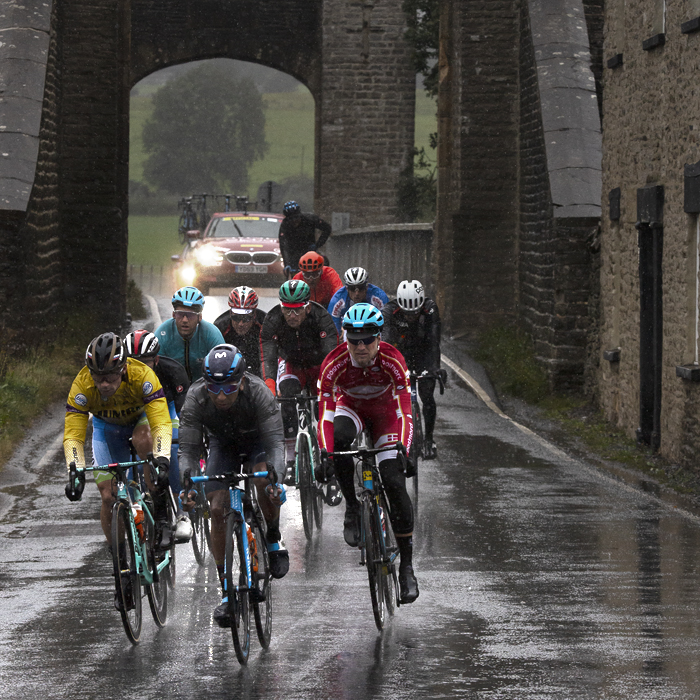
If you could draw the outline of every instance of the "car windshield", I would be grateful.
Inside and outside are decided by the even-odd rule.
[[[232,216],[230,217],[223,217],[214,219],[208,232],[207,237],[225,238],[242,237],[250,237],[277,238],[280,224],[280,220],[272,217],[242,216]]]

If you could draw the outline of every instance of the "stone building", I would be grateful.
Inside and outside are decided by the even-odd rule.
[[[601,256],[601,333],[600,366],[597,377],[600,402],[608,418],[644,443],[685,464],[693,464],[700,444],[700,371],[698,350],[700,290],[698,272],[700,229],[700,91],[696,85],[700,59],[700,4],[676,0],[608,0],[605,12],[603,130],[603,187],[605,207],[602,219]]]

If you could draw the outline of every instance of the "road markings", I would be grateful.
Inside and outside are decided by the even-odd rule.
[[[41,469],[48,464],[47,463],[53,459],[62,447],[63,441],[63,431],[54,440],[49,447],[47,451],[37,464],[37,468]]]
[[[442,353],[441,358],[442,362],[455,372],[467,385],[479,399],[481,399],[490,410],[503,419],[508,421],[515,427],[525,434],[534,439],[541,445],[547,449],[563,461],[574,462],[575,460],[558,448],[525,426],[521,425],[506,414],[497,406],[488,394],[474,378]]]

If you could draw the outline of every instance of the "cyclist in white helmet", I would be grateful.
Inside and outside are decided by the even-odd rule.
[[[435,302],[426,296],[423,285],[417,280],[404,280],[398,286],[396,299],[388,303],[383,310],[385,321],[383,339],[396,347],[404,355],[408,368],[417,374],[438,372],[440,368],[440,347],[441,325],[438,308]],[[418,382],[418,391],[423,407],[423,414],[425,425],[425,440],[423,455],[425,459],[434,459],[437,455],[437,449],[434,442],[433,435],[437,409],[434,397],[436,379],[427,377]]]
[[[381,288],[369,283],[367,270],[361,267],[350,267],[343,275],[344,286],[337,290],[333,296],[328,306],[328,311],[331,315],[338,331],[339,335],[342,335],[341,323],[344,315],[352,305],[363,302],[371,304],[381,311],[388,302],[388,296]]]

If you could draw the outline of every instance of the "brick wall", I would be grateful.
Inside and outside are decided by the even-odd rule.
[[[333,212],[349,212],[352,227],[396,222],[397,218],[397,186],[399,174],[409,163],[414,140],[415,76],[410,66],[409,47],[404,39],[405,23],[401,0],[362,3],[326,0],[323,11],[323,46],[322,87],[317,117],[316,167],[321,179],[317,181],[316,208],[322,216],[329,218]]]

